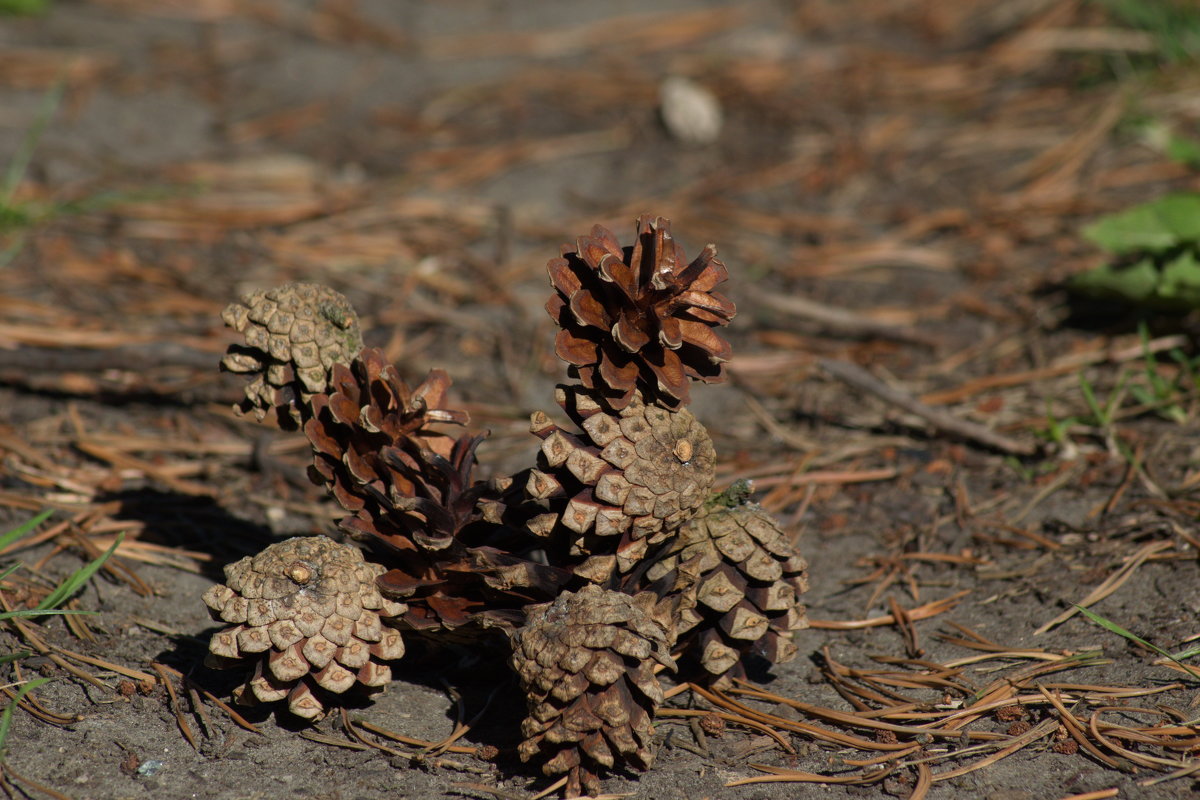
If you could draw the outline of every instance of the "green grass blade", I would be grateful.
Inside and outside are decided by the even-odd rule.
[[[34,529],[53,514],[53,509],[47,509],[14,529],[0,536],[0,550],[4,549]]]
[[[1147,649],[1175,663],[1193,677],[1200,680],[1200,671],[1188,665],[1182,663],[1172,654],[1132,633],[1119,625],[1083,607],[1076,604],[1075,607],[1090,620],[1101,627],[1138,644]]]
[[[1195,646],[1176,653],[1173,655],[1173,659],[1180,660],[1198,655],[1200,655],[1200,646]]]
[[[0,665],[10,663],[33,655],[31,651],[24,650],[22,651],[18,651],[0,656]]]
[[[21,618],[42,616],[75,614],[92,615],[99,613],[94,611],[65,609],[20,609],[4,612],[0,612],[0,622],[12,618]]]
[[[1092,385],[1082,372],[1079,375],[1079,383],[1081,392],[1088,407],[1092,415],[1096,425],[1103,425],[1103,420],[1104,414],[1096,398]]]
[[[124,532],[118,534],[112,546],[103,554],[71,575],[66,579],[38,605],[38,610],[44,610],[53,609],[65,602],[77,592],[115,551],[124,540]]]
[[[0,186],[0,205],[9,205],[31,161],[35,150],[46,128],[60,105],[64,92],[64,82],[60,79],[45,95],[35,121],[23,139],[8,165],[3,182]]]
[[[17,691],[11,702],[6,705],[0,715],[0,760],[2,760],[5,743],[12,720],[13,713],[20,700],[31,691],[49,682],[50,678],[37,678],[24,683]]]

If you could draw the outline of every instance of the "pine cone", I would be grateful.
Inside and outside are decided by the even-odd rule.
[[[541,768],[546,775],[568,774],[567,797],[600,793],[598,771],[626,764],[647,770],[652,762],[653,715],[664,696],[652,669],[654,660],[672,669],[667,629],[653,617],[656,598],[648,592],[635,597],[589,585],[577,592],[564,592],[551,603],[530,607],[526,625],[513,636],[512,664],[527,695],[529,715],[522,723],[523,742],[518,749],[522,760],[545,759]]]
[[[570,556],[596,556],[578,569],[578,574],[598,582],[606,579],[614,566],[625,573],[646,554],[648,547],[665,539],[671,531],[697,511],[709,494],[715,475],[715,450],[704,426],[685,408],[673,411],[644,403],[637,391],[619,412],[606,412],[593,393],[579,388],[559,386],[555,398],[582,432],[572,434],[556,426],[544,413],[534,412],[530,429],[543,440],[536,469],[530,471],[525,491],[530,498],[547,503],[551,511],[533,517],[527,527],[544,538],[561,531],[572,542]]]
[[[643,214],[637,221],[637,242],[632,248],[622,248],[613,234],[602,226],[595,226],[590,235],[579,237],[575,251],[564,245],[562,257],[549,261],[548,268],[555,294],[545,306],[561,329],[556,340],[556,354],[573,367],[583,385],[602,395],[615,410],[629,404],[638,389],[646,402],[674,408],[689,402],[689,378],[709,383],[723,381],[723,363],[732,355],[729,345],[712,329],[727,324],[736,312],[733,303],[712,289],[729,277],[725,266],[716,257],[716,245],[708,244],[694,261],[686,265],[684,251],[673,240],[668,219]]]
[[[688,660],[697,660],[711,679],[721,682],[744,674],[742,655],[754,651],[776,664],[794,659],[798,649],[792,641],[792,632],[808,627],[805,608],[798,597],[808,590],[807,562],[797,553],[775,519],[756,504],[744,502],[735,489],[712,503],[680,528],[664,557],[645,572],[644,583],[658,593],[682,592],[686,597],[680,612],[677,650]],[[723,505],[720,500],[733,495],[733,505]]]
[[[450,380],[445,372],[433,369],[418,387],[410,389],[378,348],[366,348],[347,365],[335,364],[331,371],[328,394],[316,394],[311,399],[312,415],[303,428],[315,452],[310,478],[319,485],[325,485],[345,510],[374,517],[382,513],[378,507],[380,496],[414,497],[416,488],[411,478],[391,468],[385,461],[383,451],[410,441],[444,455],[453,447],[451,438],[428,427],[438,423],[466,424],[470,419],[465,411],[442,408]]]
[[[484,437],[464,435],[455,440],[428,427],[435,423],[467,423],[466,412],[442,408],[449,378],[438,369],[413,390],[408,388],[378,350],[367,348],[349,367],[335,366],[331,379],[332,394],[312,397],[313,416],[304,427],[315,453],[310,478],[326,487],[350,514],[340,525],[352,537],[376,551],[388,569],[377,584],[387,596],[402,600],[409,606],[400,623],[413,630],[442,632],[474,623],[509,627],[526,603],[553,597],[571,573],[539,564],[517,553],[537,544],[525,533],[526,542],[512,541],[515,532],[500,525],[499,488],[474,479],[475,452]]]
[[[207,663],[217,668],[246,667],[248,659],[254,659],[253,674],[234,694],[240,703],[269,702],[287,699],[290,712],[310,720],[323,714],[328,700],[327,693],[340,694],[357,685],[373,688],[384,686],[392,677],[387,661],[401,657],[405,649],[399,633],[385,622],[405,611],[405,605],[384,598],[374,584],[384,567],[366,562],[357,548],[319,536],[288,539],[226,567],[226,583],[213,586],[203,597],[214,618],[232,625],[211,637]]]
[[[226,325],[243,334],[246,345],[231,345],[221,363],[222,368],[231,372],[255,375],[245,389],[245,398],[237,407],[241,414],[253,411],[259,422],[273,411],[281,428],[296,430],[307,417],[307,403],[311,394],[326,391],[330,371],[334,364],[349,362],[363,347],[357,316],[345,297],[326,286],[308,283],[289,283],[267,291],[257,291],[226,307],[221,317]]]

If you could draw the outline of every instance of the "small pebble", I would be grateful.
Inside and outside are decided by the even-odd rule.
[[[660,108],[664,124],[671,135],[682,142],[693,144],[711,144],[719,138],[723,120],[720,103],[712,92],[687,78],[672,76],[663,81],[660,87]]]

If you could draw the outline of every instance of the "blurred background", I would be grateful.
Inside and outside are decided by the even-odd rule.
[[[561,370],[549,352],[543,266],[559,247],[600,222],[629,239],[638,212],[666,215],[690,254],[715,241],[734,276],[728,290],[741,306],[733,374],[769,395],[791,391],[819,353],[907,365],[888,336],[864,338],[854,324],[923,325],[925,342],[943,355],[1016,326],[1053,327],[1062,303],[1037,307],[1034,297],[1095,263],[1099,251],[1077,234],[1082,221],[1193,183],[1200,156],[1195,60],[1200,14],[1192,5],[1162,0],[1013,0],[1004,3],[861,0],[624,3],[211,0],[0,0],[0,144],[4,343],[41,346],[59,330],[85,345],[90,330],[108,337],[199,337],[219,353],[216,311],[237,295],[293,278],[327,282],[351,296],[373,337],[415,377],[436,363],[450,368],[466,397],[523,408],[539,405]],[[785,302],[793,296],[852,311],[850,343],[805,337],[812,308]]]

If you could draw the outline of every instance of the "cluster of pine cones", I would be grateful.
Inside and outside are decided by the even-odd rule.
[[[567,796],[599,792],[599,773],[626,765],[647,769],[652,761],[652,718],[663,697],[658,668],[717,685],[741,674],[749,652],[778,664],[795,656],[792,632],[805,627],[806,563],[774,519],[737,489],[713,495],[716,454],[706,429],[687,409],[691,381],[720,382],[731,349],[716,331],[734,316],[734,304],[714,290],[728,275],[711,244],[689,263],[663,217],[639,217],[636,242],[625,248],[601,225],[547,264],[554,293],[545,307],[560,328],[554,347],[573,382],[559,386],[555,398],[570,424],[560,426],[539,410],[532,415],[531,432],[541,441],[534,466],[514,476],[479,481],[473,474],[481,435],[447,433],[447,426],[467,424],[466,412],[447,407],[448,376],[437,369],[412,388],[376,348],[364,348],[355,313],[342,296],[323,286],[297,283],[250,295],[227,308],[223,319],[245,338],[224,357],[223,368],[250,376],[241,410],[305,433],[314,451],[310,479],[328,490],[347,513],[339,525],[348,542],[315,536],[284,541],[226,568],[226,581],[203,596],[215,619],[229,624],[211,640],[209,664],[246,670],[246,684],[235,694],[241,702],[285,702],[292,713],[314,719],[351,687],[381,687],[391,678],[388,663],[404,654],[404,634],[466,638],[503,633],[511,647],[511,665],[529,702],[519,754],[551,776],[567,775]]]

